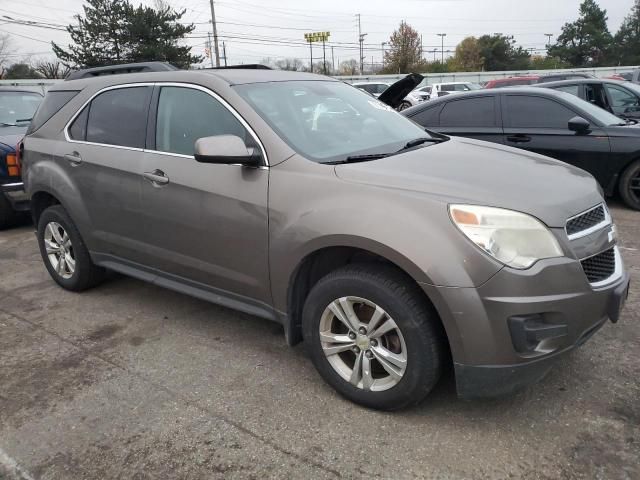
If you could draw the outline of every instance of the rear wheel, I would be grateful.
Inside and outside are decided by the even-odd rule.
[[[398,111],[402,111],[406,109],[411,107],[412,106],[411,103],[407,102],[408,101],[404,101],[399,105],[398,110]]]
[[[620,180],[619,187],[620,194],[626,205],[633,209],[640,210],[640,160],[637,160],[628,167],[623,174]]]
[[[393,410],[416,404],[425,398],[439,379],[442,367],[443,339],[438,318],[416,285],[395,269],[384,266],[363,264],[344,267],[326,276],[315,285],[305,303],[303,314],[303,332],[312,360],[322,377],[341,394],[352,401],[371,408]]]
[[[37,229],[37,234],[40,251],[46,267],[51,276],[59,285],[68,290],[75,291],[81,291],[99,284],[104,276],[104,269],[96,266],[91,260],[89,252],[85,245],[77,228],[67,213],[61,205],[55,205],[46,209],[39,218]]]

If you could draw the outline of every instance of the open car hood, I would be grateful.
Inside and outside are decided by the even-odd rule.
[[[421,83],[424,78],[422,75],[416,73],[412,73],[388,87],[377,99],[395,109],[399,107],[405,97]]]

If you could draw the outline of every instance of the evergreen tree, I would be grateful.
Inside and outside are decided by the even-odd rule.
[[[484,60],[484,71],[490,71],[521,70],[529,68],[530,58],[530,54],[520,46],[517,46],[513,37],[497,34],[495,35],[484,35],[478,39],[478,46],[481,56]]]
[[[52,42],[54,52],[65,65],[76,67],[94,67],[115,64],[148,61],[166,61],[185,69],[191,64],[200,62],[201,58],[190,54],[190,47],[178,45],[179,40],[195,29],[194,25],[183,25],[178,22],[186,11],[178,12],[167,6],[161,5],[156,9],[145,6],[134,7],[128,0],[87,0],[87,4],[83,6],[84,16],[76,15],[77,26],[69,25],[67,29],[73,42],[67,50]]]
[[[606,10],[601,9],[594,0],[584,0],[580,7],[580,16],[575,22],[567,23],[563,26],[562,32],[554,46],[549,49],[549,55],[556,57],[574,67],[593,67],[606,66],[613,63],[609,54],[612,46],[612,37],[607,26],[607,17]]]
[[[630,13],[625,19],[615,37],[614,43],[617,63],[621,65],[636,65],[640,64],[640,0],[635,0],[635,3]]]

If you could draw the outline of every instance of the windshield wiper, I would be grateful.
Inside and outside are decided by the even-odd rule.
[[[16,123],[23,122],[31,122],[32,118],[27,118],[25,119],[18,119],[17,118]]]
[[[399,150],[395,153],[399,153],[418,146],[428,142],[435,143],[440,143],[444,141],[444,139],[429,137],[421,137],[416,139],[415,139],[408,142]]]
[[[3,126],[7,127],[12,126],[17,126],[17,124],[15,123],[0,122],[0,125]]]
[[[392,153],[376,153],[378,154],[357,155],[349,156],[342,160],[323,162],[323,163],[331,165],[354,163],[364,162],[384,158],[388,156],[392,155]]]

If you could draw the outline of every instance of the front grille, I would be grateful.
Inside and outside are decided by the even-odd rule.
[[[612,276],[615,272],[616,267],[615,248],[611,248],[611,249],[594,256],[581,261],[582,267],[590,283],[595,283],[603,281]]]
[[[569,236],[575,235],[599,224],[606,220],[606,213],[603,205],[600,205],[586,212],[568,220],[566,224],[566,231]]]

